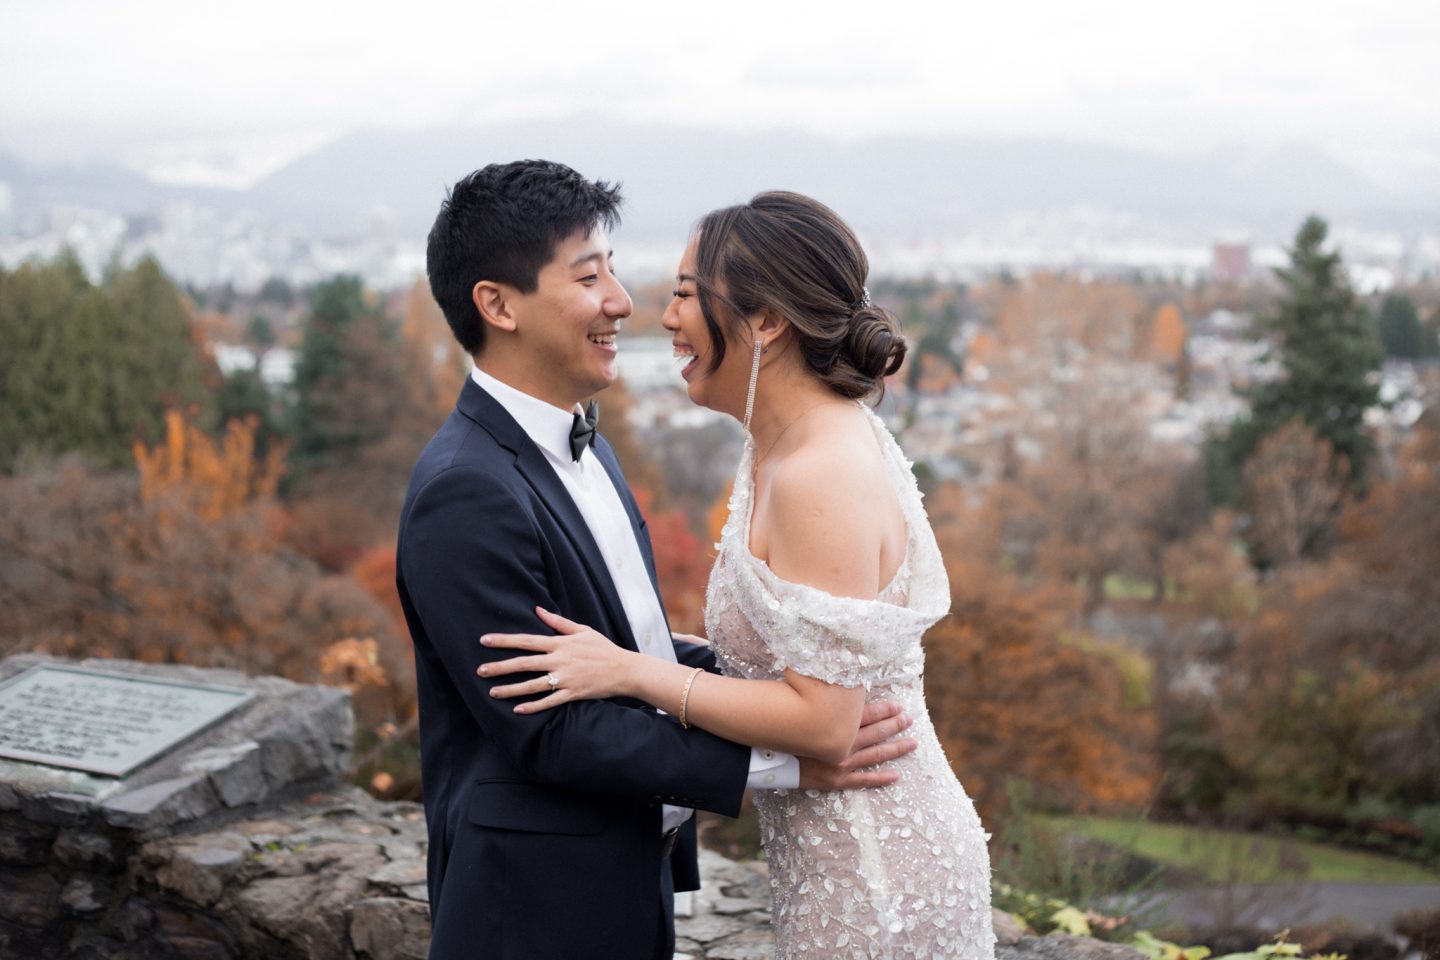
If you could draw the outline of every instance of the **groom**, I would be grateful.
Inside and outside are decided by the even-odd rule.
[[[483,632],[549,633],[535,614],[537,605],[593,627],[628,648],[714,670],[710,649],[671,635],[659,600],[648,533],[611,448],[577,412],[579,403],[615,380],[616,334],[633,304],[615,274],[606,232],[618,222],[619,192],[557,163],[524,160],[479,170],[454,185],[429,235],[427,264],[431,287],[457,339],[476,362],[456,407],[416,464],[400,523],[396,581],[414,644],[419,696],[423,792],[429,832],[428,877],[433,927],[430,957],[447,960],[471,957],[668,960],[673,949],[672,890],[698,887],[693,808],[737,815],[746,788],[872,786],[895,775],[865,768],[913,750],[913,742],[891,738],[909,722],[891,706],[868,711],[852,758],[839,767],[743,747],[681,724],[643,703],[627,699],[576,701],[529,717],[512,712],[516,701],[493,699],[475,670],[484,660],[514,654],[479,645]]]

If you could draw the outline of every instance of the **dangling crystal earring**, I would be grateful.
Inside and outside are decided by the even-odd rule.
[[[760,371],[761,355],[764,349],[764,342],[757,338],[753,343],[753,357],[746,402],[743,426],[748,434],[752,416],[758,376]]]

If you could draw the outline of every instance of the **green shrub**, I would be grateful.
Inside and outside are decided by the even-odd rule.
[[[1344,817],[1347,822],[1353,825],[1361,825],[1371,822],[1384,820],[1395,816],[1396,811],[1394,805],[1383,798],[1373,795],[1366,795],[1345,808]]]
[[[1067,834],[1048,826],[1036,810],[1032,791],[1025,785],[1012,783],[1008,787],[1010,813],[991,848],[995,880],[994,906],[1012,912],[1036,929],[1067,929],[1074,923],[1055,920],[1055,913],[1077,906],[1096,919],[1094,934],[1107,939],[1126,939],[1146,917],[1142,916],[1110,917],[1116,903],[1134,903],[1155,898],[1143,896],[1157,891],[1161,868],[1116,844]]]
[[[1428,855],[1434,857],[1440,857],[1440,804],[1431,804],[1416,808],[1410,818],[1422,832],[1422,838],[1421,843],[1423,851]]]

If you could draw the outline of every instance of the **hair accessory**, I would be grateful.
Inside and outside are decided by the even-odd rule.
[[[688,701],[694,681],[700,673],[704,672],[704,668],[698,667],[693,669],[684,686],[682,693],[678,718],[683,728],[688,730],[691,725],[687,718]]]
[[[762,354],[765,348],[763,341],[757,338],[753,343],[753,358],[746,401],[743,425],[744,429],[749,432]]]
[[[860,303],[860,308],[868,308],[872,306],[872,301],[868,290],[868,286],[862,286],[862,297]]]

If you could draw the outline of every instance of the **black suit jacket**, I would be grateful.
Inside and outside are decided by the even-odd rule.
[[[483,660],[516,654],[482,647],[477,638],[487,632],[550,633],[533,612],[538,605],[595,628],[630,650],[636,646],[614,585],[583,517],[542,453],[496,400],[467,378],[456,409],[422,453],[412,478],[400,522],[396,581],[414,645],[419,701],[423,793],[429,833],[428,876],[433,924],[431,958],[644,958],[657,955],[657,936],[674,941],[668,910],[671,872],[677,890],[698,886],[692,820],[668,867],[660,862],[662,802],[737,814],[748,770],[749,750],[680,723],[634,700],[579,701],[529,717],[513,713],[515,701],[490,698],[490,685],[474,673]],[[595,451],[620,493],[654,585],[654,564],[646,527],[607,442],[597,437]],[[707,648],[676,644],[680,661],[714,668]]]

